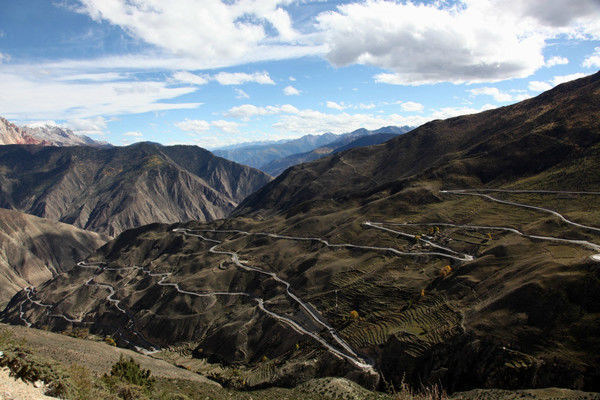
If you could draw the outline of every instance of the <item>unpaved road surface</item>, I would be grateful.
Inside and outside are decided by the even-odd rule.
[[[8,368],[0,368],[0,400],[35,400],[56,399],[52,397],[45,396],[43,387],[35,387],[33,383],[27,383],[19,379],[16,379],[10,376]]]

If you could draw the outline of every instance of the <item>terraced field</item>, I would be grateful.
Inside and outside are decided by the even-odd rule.
[[[12,302],[4,318],[57,330],[83,325],[95,332],[115,338],[118,343],[148,353],[169,353],[171,345],[188,342],[194,350],[187,356],[209,360],[208,364],[191,362],[192,368],[233,385],[256,387],[277,383],[290,385],[323,373],[347,376],[372,387],[377,384],[376,376],[397,376],[399,367],[410,370],[437,355],[441,360],[456,358],[455,350],[439,352],[442,347],[484,334],[499,343],[490,348],[494,365],[501,363],[508,376],[525,375],[522,371],[540,368],[541,359],[534,347],[513,346],[520,331],[513,324],[531,324],[517,313],[509,316],[498,303],[551,270],[590,258],[600,250],[598,229],[587,224],[598,219],[596,210],[578,211],[595,193],[569,193],[471,192],[439,192],[440,201],[411,207],[400,219],[370,214],[376,222],[349,220],[344,212],[334,215],[330,226],[325,217],[316,224],[302,219],[279,231],[268,231],[259,223],[250,224],[240,219],[236,228],[189,224],[184,227],[159,227],[135,233],[135,239],[114,243],[84,263],[71,275],[58,278]],[[504,328],[492,333],[487,326],[498,318],[506,318]],[[315,237],[293,233],[300,227],[306,232],[306,225],[314,224]],[[531,207],[559,207],[560,213]]]

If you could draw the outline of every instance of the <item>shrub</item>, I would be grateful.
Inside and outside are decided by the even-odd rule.
[[[115,346],[116,348],[116,343],[114,339],[112,337],[108,336],[107,335],[104,339],[105,343],[110,344],[108,345]]]
[[[86,328],[74,328],[68,335],[76,338],[86,339],[89,335],[89,330]]]
[[[441,277],[446,278],[452,271],[452,267],[449,265],[447,265],[440,269],[439,273]]]
[[[128,360],[121,354],[119,361],[114,364],[111,369],[110,376],[118,379],[150,390],[154,384],[154,378],[150,376],[151,372],[140,367],[140,366],[131,356]]]
[[[349,316],[351,319],[356,320],[359,318],[359,314],[358,311],[354,310],[352,310],[351,312],[350,310]]]

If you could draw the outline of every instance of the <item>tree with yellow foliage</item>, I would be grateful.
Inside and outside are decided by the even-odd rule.
[[[358,311],[354,310],[353,310],[351,311],[350,311],[349,315],[352,320],[358,320],[359,316],[359,315]]]
[[[446,278],[452,271],[452,267],[449,265],[445,265],[440,271],[440,276],[444,278]]]

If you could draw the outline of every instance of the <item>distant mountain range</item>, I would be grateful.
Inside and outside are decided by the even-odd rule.
[[[176,222],[190,220],[201,220],[206,221],[225,217],[245,197],[272,179],[261,171],[226,160],[196,146],[163,146],[152,143],[139,143],[131,146],[102,148],[89,146],[49,147],[22,145],[0,146],[0,207],[18,210],[52,220],[72,224],[78,227],[113,236],[127,229],[154,222]]]
[[[18,126],[1,117],[0,118],[0,145],[17,144],[35,144],[47,146],[78,146],[82,145],[100,147],[110,146],[109,143],[97,141],[83,135],[78,135],[67,129],[54,125],[47,124],[27,126]]]
[[[273,161],[260,167],[260,169],[266,172],[272,176],[277,176],[289,167],[314,160],[352,148],[379,144],[391,139],[397,135],[408,132],[413,128],[407,127],[386,127],[372,131],[361,129],[345,134],[339,135],[334,141],[304,153],[295,154],[279,159]]]
[[[411,130],[413,128],[390,126],[371,131],[363,128],[349,133],[341,134],[326,133],[319,135],[307,135],[297,139],[271,142],[260,142],[234,145],[213,150],[214,154],[242,164],[248,165],[262,170],[272,175],[276,175],[289,166],[302,162],[313,160],[328,154],[338,147],[347,144],[360,137],[370,135],[382,133],[401,134]],[[305,155],[313,151],[317,151],[311,155]],[[291,158],[284,161],[287,156]],[[322,147],[321,151],[317,150]]]

